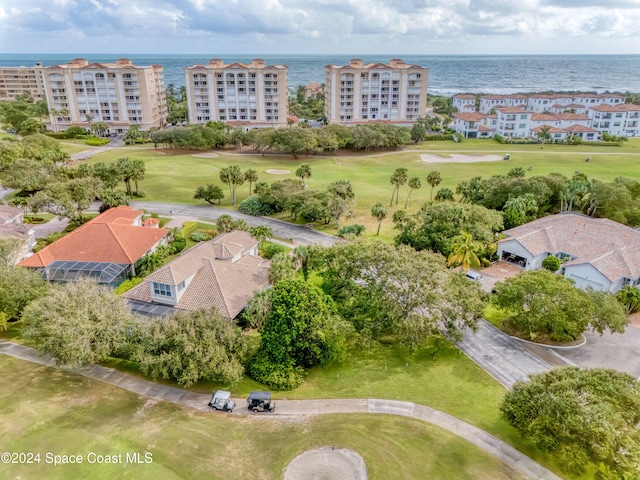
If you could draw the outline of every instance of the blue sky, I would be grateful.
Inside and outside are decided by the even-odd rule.
[[[122,53],[301,54],[305,53],[350,54],[555,54],[640,54],[640,0],[258,0],[0,0],[0,53]]]

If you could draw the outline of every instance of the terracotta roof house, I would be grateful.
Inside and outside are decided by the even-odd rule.
[[[40,271],[43,277],[50,281],[67,282],[83,277],[93,278],[99,283],[115,287],[135,273],[135,264],[146,254],[152,252],[161,244],[165,244],[169,230],[162,228],[147,228],[142,225],[143,211],[126,206],[121,206],[110,209],[23,261],[18,265]]]
[[[540,269],[543,259],[550,255],[554,255],[564,262],[559,273],[573,280],[577,287],[606,291],[615,293],[627,285],[636,286],[640,285],[640,231],[607,219],[597,219],[573,212],[568,212],[538,219],[526,224],[505,231],[506,238],[498,242],[498,257],[503,260],[520,266],[525,270]]]
[[[0,204],[0,224],[17,223],[23,223],[23,218],[24,212],[22,208],[12,207],[14,206],[4,205]]]
[[[128,299],[133,310],[137,312],[153,316],[162,316],[174,310],[194,310],[215,307],[224,318],[233,319],[243,310],[256,291],[267,287],[269,283],[270,262],[258,256],[258,243],[248,232],[233,231],[220,235],[209,242],[203,242],[188,250],[175,260],[145,278],[143,282],[121,296]]]

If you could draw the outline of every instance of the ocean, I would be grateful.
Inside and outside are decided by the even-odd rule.
[[[47,65],[65,63],[74,58],[85,58],[90,62],[107,62],[123,57],[131,59],[137,65],[158,64],[164,66],[165,84],[184,85],[183,67],[195,64],[206,64],[212,58],[222,58],[226,63],[239,62],[249,63],[253,58],[263,58],[268,64],[283,63],[289,67],[289,87],[293,90],[298,86],[313,82],[324,83],[324,66],[328,64],[346,65],[351,58],[361,58],[365,62],[377,62],[386,63],[392,58],[400,58],[409,63],[429,68],[429,94],[450,95],[467,92],[504,94],[553,90],[560,91],[597,91],[640,92],[640,55],[527,55],[445,56],[403,55],[384,56],[366,55],[244,55],[144,54],[81,54],[0,54],[0,66],[32,66],[38,62]]]

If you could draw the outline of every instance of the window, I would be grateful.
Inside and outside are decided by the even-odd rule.
[[[169,285],[153,282],[153,291],[155,295],[165,296],[168,297],[172,297],[171,286]]]
[[[521,123],[520,125],[519,123],[519,129],[523,129],[526,128],[526,124],[525,123]]]

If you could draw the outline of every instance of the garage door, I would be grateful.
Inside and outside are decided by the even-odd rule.
[[[571,275],[568,277],[575,281],[575,285],[579,288],[586,289],[590,287],[594,290],[600,290],[598,291],[604,290],[603,284],[595,282],[591,280],[581,277],[575,275]]]

